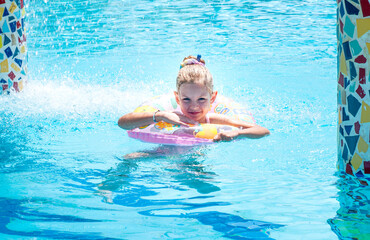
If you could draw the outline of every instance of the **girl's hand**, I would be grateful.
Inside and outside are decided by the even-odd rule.
[[[225,141],[231,141],[235,139],[239,136],[239,131],[232,131],[230,132],[223,132],[219,133],[215,136],[213,140],[214,142]]]
[[[172,124],[176,124],[188,127],[190,126],[187,124],[197,124],[197,122],[191,119],[180,113],[176,112],[169,112],[161,111],[156,114],[156,120],[159,121],[163,121]]]

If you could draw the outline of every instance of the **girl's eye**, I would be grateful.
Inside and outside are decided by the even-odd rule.
[[[191,100],[188,98],[184,98],[183,101],[185,102],[189,102]]]
[[[198,101],[203,102],[207,100],[204,98],[199,98]]]

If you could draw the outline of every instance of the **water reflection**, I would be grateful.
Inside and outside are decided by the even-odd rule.
[[[199,147],[195,148],[191,147],[163,146],[158,147],[158,148],[131,153],[124,156],[121,162],[115,169],[111,169],[103,182],[99,186],[99,192],[105,197],[105,201],[112,202],[111,196],[111,192],[115,191],[129,184],[129,177],[130,173],[138,169],[140,163],[151,162],[162,159],[167,162],[167,166],[164,169],[167,175],[171,176],[174,181],[195,190],[199,193],[204,194],[208,194],[220,190],[220,188],[213,184],[215,180],[214,179],[215,173],[208,170],[206,168],[202,163],[201,159],[207,152],[207,147]]]
[[[52,222],[61,223],[81,223],[90,224],[98,222],[104,222],[104,220],[98,220],[73,216],[66,214],[51,214],[40,211],[33,207],[27,207],[27,205],[38,204],[42,204],[49,201],[46,199],[25,199],[21,200],[0,197],[0,233],[12,236],[33,237],[31,238],[39,237],[51,239],[60,239],[61,237],[64,239],[89,239],[93,240],[97,239],[112,240],[117,240],[118,238],[103,237],[100,233],[73,233],[67,230],[66,231],[62,231],[46,229],[40,229],[35,231],[15,229],[15,230],[10,227],[15,221],[19,221],[19,226],[28,225],[24,222],[35,223],[48,223]]]
[[[209,194],[222,190],[217,185],[217,174],[209,170],[203,163],[202,158],[207,153],[207,148],[190,148],[168,147],[163,146],[156,149],[142,152],[142,156],[138,155],[127,155],[117,167],[109,171],[103,182],[98,185],[98,193],[103,197],[106,202],[114,204],[139,208],[149,208],[151,209],[137,212],[144,216],[156,217],[196,219],[203,224],[211,226],[213,230],[223,233],[223,237],[235,239],[270,239],[269,234],[270,229],[282,227],[282,225],[250,219],[246,219],[236,215],[219,211],[209,210],[223,206],[231,205],[231,203],[211,200],[215,197]],[[164,199],[158,196],[160,191],[169,187],[166,183],[164,175],[170,176],[172,181],[189,188],[187,189],[180,188],[173,184],[169,186],[174,190],[187,191],[194,188],[200,195],[195,197],[183,198],[176,198]],[[160,159],[164,172],[157,174],[154,170],[141,172],[145,174],[137,178],[133,177],[135,171],[139,172],[141,168],[145,168],[145,163],[150,165]],[[151,185],[156,187],[147,187],[145,183],[138,184],[139,179],[150,179]],[[160,182],[154,181],[159,175]]]
[[[327,220],[333,230],[340,239],[347,239],[366,240],[370,239],[370,187],[362,185],[355,179],[350,176],[342,174],[338,174],[339,179],[336,184],[339,191],[337,199],[341,205],[336,216]]]

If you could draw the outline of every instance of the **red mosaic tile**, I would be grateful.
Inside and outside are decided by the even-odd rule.
[[[8,85],[6,84],[4,85],[2,85],[3,91],[7,90],[8,89]]]
[[[353,175],[353,172],[350,164],[348,162],[346,165],[346,173],[352,175]]]
[[[18,82],[14,82],[13,85],[13,87],[17,93],[18,91],[19,93]]]
[[[0,0],[0,4],[5,4],[5,0]]]
[[[340,30],[343,35],[343,29],[344,25],[342,21],[339,19],[340,29]]]
[[[364,68],[359,68],[359,83],[362,84],[366,84],[366,72]]]
[[[366,95],[362,87],[360,86],[362,85],[359,85],[356,91],[357,94],[362,98],[364,98]]]
[[[363,14],[363,18],[364,17],[370,16],[370,4],[369,0],[360,0],[362,10]]]
[[[363,55],[361,55],[359,56],[355,59],[356,64],[357,63],[366,63],[367,61],[367,60]]]
[[[18,20],[16,24],[17,28],[18,30],[21,26],[20,20],[19,22]]]
[[[20,0],[20,4],[21,10],[24,6],[24,4],[23,0]]]
[[[344,77],[342,73],[340,73],[339,80],[338,79],[338,84],[340,84],[343,88],[344,86]]]
[[[359,134],[360,128],[360,124],[358,120],[354,125],[356,135],[357,134]]]
[[[14,73],[11,71],[8,75],[11,80],[14,80],[15,76],[16,77]]]
[[[360,181],[361,185],[366,186],[368,186],[368,183],[367,182],[363,180],[359,180],[359,183]]]
[[[370,174],[370,161],[365,161],[363,162],[364,166],[364,173],[366,174]]]

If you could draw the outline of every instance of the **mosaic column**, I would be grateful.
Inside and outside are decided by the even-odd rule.
[[[370,86],[370,0],[337,0],[337,29],[338,51],[338,80],[337,95],[339,117],[338,132],[338,169],[349,174],[358,177],[363,184],[369,184],[370,178]]]
[[[26,77],[27,69],[26,64],[27,60],[26,39],[24,23],[25,13],[24,3],[23,0],[0,0],[0,49],[1,47],[0,56],[0,94],[8,94],[11,92],[18,92],[22,90]]]

